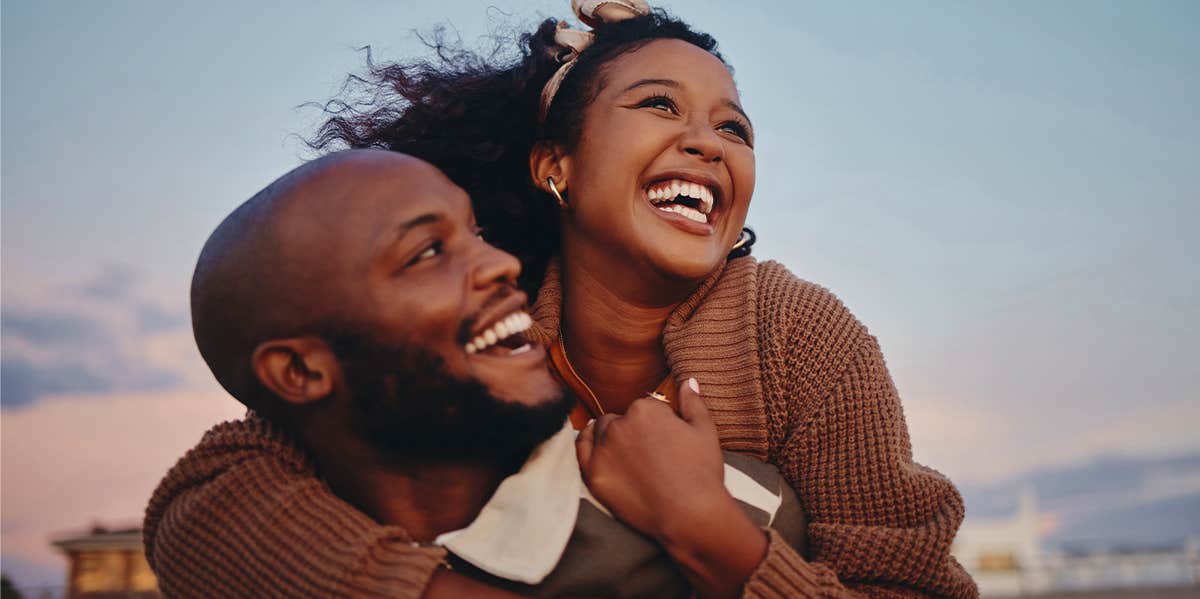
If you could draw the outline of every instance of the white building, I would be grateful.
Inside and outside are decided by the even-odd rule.
[[[1040,518],[1035,493],[1030,489],[1022,493],[1016,513],[1008,517],[987,519],[967,519],[961,527],[953,548],[954,555],[976,580],[984,597],[1046,594],[1064,591],[1087,591],[1163,587],[1195,587],[1200,595],[1200,539],[1190,538],[1183,546],[1082,552],[1071,552],[1043,547],[1040,535]]]
[[[1044,592],[1048,584],[1036,575],[1042,562],[1039,529],[1039,515],[1034,490],[1028,489],[1022,493],[1016,514],[1006,518],[986,519],[967,519],[960,528],[952,550],[955,557],[974,577],[983,596],[1006,596]]]

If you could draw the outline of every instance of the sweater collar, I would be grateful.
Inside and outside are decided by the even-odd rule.
[[[757,262],[751,257],[742,257],[724,263],[711,274],[668,316],[662,335],[662,341],[669,367],[677,379],[694,377],[700,382],[705,402],[718,428],[723,448],[765,459],[768,445],[766,417],[762,394],[757,333]],[[563,296],[560,261],[556,257],[549,264],[531,314],[538,326],[530,329],[531,335],[544,344],[555,342],[560,327]]]

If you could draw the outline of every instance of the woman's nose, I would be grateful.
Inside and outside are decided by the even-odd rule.
[[[720,162],[724,156],[724,144],[718,134],[705,122],[699,122],[689,126],[680,139],[680,147],[683,152],[696,157],[706,162]]]

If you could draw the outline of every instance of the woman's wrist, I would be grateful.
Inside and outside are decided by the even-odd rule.
[[[690,501],[687,507],[674,512],[672,517],[665,520],[658,536],[659,542],[683,570],[699,596],[705,599],[736,597],[766,554],[769,542],[766,533],[751,521],[742,508],[728,493],[717,496]]]

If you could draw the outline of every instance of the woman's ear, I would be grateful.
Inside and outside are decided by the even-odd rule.
[[[565,192],[568,186],[570,166],[570,158],[564,154],[558,146],[549,142],[537,142],[530,153],[530,171],[533,182],[536,187],[548,193],[552,193],[548,180],[553,177],[555,186],[560,193]]]
[[[328,397],[334,391],[334,378],[341,375],[340,363],[330,347],[319,337],[302,337],[272,340],[258,344],[251,356],[253,371],[262,385],[284,402],[293,406],[307,405]]]

